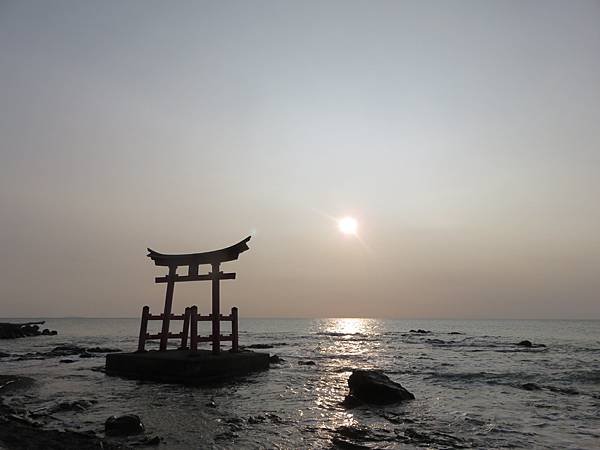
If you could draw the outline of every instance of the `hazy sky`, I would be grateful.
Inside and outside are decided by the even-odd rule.
[[[223,307],[239,306],[241,316],[448,318],[600,318],[600,2],[596,1],[319,1],[161,2],[139,1],[0,1],[0,316],[138,316],[143,304],[162,309],[164,285],[155,285],[152,277],[165,273],[146,257],[146,246],[166,253],[210,250],[234,243],[252,233],[249,251],[222,268],[239,273],[236,281],[223,281]],[[209,283],[182,283],[175,288],[175,312],[195,302],[203,313],[209,312]],[[359,239],[340,235],[332,218],[353,214],[360,222]]]

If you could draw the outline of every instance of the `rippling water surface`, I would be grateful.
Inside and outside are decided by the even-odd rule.
[[[277,344],[265,352],[281,356],[286,362],[236,382],[210,387],[191,387],[125,380],[103,374],[104,355],[62,363],[61,358],[35,359],[27,353],[47,351],[60,344],[113,347],[134,351],[139,319],[48,319],[46,325],[60,334],[0,342],[0,350],[12,355],[1,360],[2,373],[31,376],[39,382],[27,394],[8,398],[9,403],[32,411],[41,410],[64,400],[89,400],[92,406],[82,411],[62,411],[44,419],[47,426],[102,432],[105,419],[112,414],[135,413],[140,414],[149,434],[161,436],[164,448],[451,448],[600,448],[600,321],[408,321],[365,319],[241,319],[240,345]],[[347,380],[353,368],[379,368],[416,395],[416,400],[385,408],[363,407],[348,410],[339,405],[347,392]],[[545,346],[525,348],[514,344],[525,339]],[[411,328],[432,331],[426,334],[410,333]],[[540,389],[524,390],[525,383],[533,383]],[[315,365],[298,365],[298,361],[314,360]]]

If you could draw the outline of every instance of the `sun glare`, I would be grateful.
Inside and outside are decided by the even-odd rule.
[[[341,233],[348,235],[356,235],[358,230],[358,222],[352,217],[348,216],[338,220],[338,227]]]

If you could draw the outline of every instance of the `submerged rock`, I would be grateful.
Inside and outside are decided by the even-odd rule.
[[[123,350],[115,348],[95,347],[90,347],[92,348],[87,348],[86,351],[90,353],[113,353],[120,352]]]
[[[58,346],[51,350],[48,354],[48,356],[69,356],[78,355],[84,353],[87,349],[71,344],[64,345]]]
[[[48,408],[47,413],[52,414],[59,412],[76,411],[82,411],[87,409],[91,407],[93,403],[92,401],[84,400],[77,400],[73,401],[66,401],[60,402]]]
[[[0,350],[0,358],[8,357],[12,356],[8,353],[2,352]]]
[[[332,449],[347,450],[369,450],[370,448],[368,446],[351,442],[335,436],[332,440],[333,445]]]
[[[517,343],[516,344],[516,345],[530,348],[531,347],[533,346],[532,342],[528,340],[523,340]]]
[[[140,419],[140,417],[134,414],[128,414],[121,416],[112,416],[107,419],[105,423],[105,434],[113,436],[120,436],[138,434],[144,432],[144,426]]]
[[[383,404],[388,404],[415,399],[415,396],[399,384],[389,379],[383,372],[375,370],[354,370],[348,380],[349,389],[350,391],[343,402],[345,406],[352,407],[360,403]]]
[[[302,365],[308,365],[313,366],[317,364],[314,361],[310,360],[305,361],[301,360],[297,362],[299,363],[297,364]]]
[[[416,330],[412,329],[411,328],[410,333],[423,334],[430,334],[431,332],[432,331],[422,329],[418,329]]]
[[[285,362],[285,360],[277,355],[273,355],[269,357],[269,360],[270,364],[279,364]]]
[[[534,383],[526,383],[520,386],[522,388],[529,391],[540,390],[541,390],[541,387]]]

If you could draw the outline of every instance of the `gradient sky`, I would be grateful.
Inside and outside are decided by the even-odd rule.
[[[167,253],[202,251],[229,245],[252,233],[250,250],[222,268],[239,273],[236,281],[223,281],[223,308],[239,305],[241,317],[553,318],[600,318],[600,2],[596,1],[308,1],[290,2],[0,1],[0,316],[138,316],[143,304],[162,309],[164,285],[154,285],[153,277],[164,273],[146,257],[146,246]],[[209,312],[209,283],[182,283],[175,288],[175,312],[192,303]],[[332,218],[353,214],[360,222],[360,239],[341,236]]]

